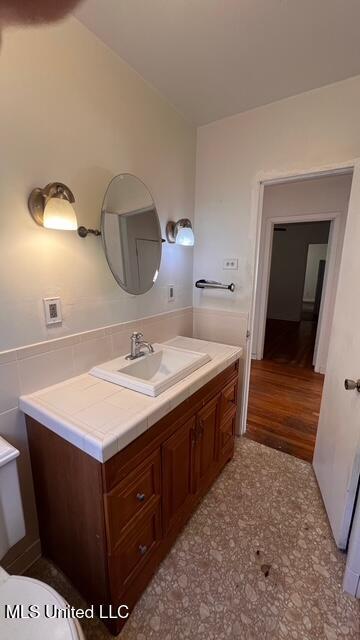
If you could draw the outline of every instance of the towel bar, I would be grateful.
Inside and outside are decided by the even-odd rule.
[[[228,290],[232,292],[234,292],[235,288],[235,284],[233,283],[228,284],[230,285],[223,284],[216,281],[212,281],[203,279],[201,279],[197,281],[196,280],[195,287],[202,289],[219,289]]]

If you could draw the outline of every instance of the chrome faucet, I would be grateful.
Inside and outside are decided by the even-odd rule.
[[[131,341],[131,352],[126,357],[127,360],[132,360],[136,359],[145,355],[146,354],[140,348],[144,347],[148,349],[149,353],[154,353],[154,348],[150,343],[143,341],[143,334],[140,332],[133,332],[130,339]]]

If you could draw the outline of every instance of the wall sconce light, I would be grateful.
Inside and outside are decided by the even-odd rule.
[[[76,214],[73,205],[75,201],[74,195],[71,191],[65,184],[58,182],[53,182],[42,188],[35,188],[31,193],[28,200],[28,205],[30,213],[36,223],[48,229],[65,230],[77,230],[78,227]]]
[[[191,222],[188,218],[184,218],[177,221],[178,222],[169,221],[166,226],[166,235],[168,243],[174,243],[185,246],[194,246],[194,235]]]

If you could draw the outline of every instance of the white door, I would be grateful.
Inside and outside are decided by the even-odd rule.
[[[360,471],[360,394],[357,390],[347,391],[343,385],[346,378],[356,380],[360,377],[360,159],[355,164],[343,250],[335,306],[326,374],[313,464],[337,546],[344,549],[347,545]]]

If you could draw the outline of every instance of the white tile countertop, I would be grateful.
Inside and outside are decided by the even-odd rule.
[[[78,376],[28,395],[20,397],[19,406],[22,411],[100,462],[105,462],[139,436],[191,395],[238,359],[242,353],[242,348],[179,336],[164,343],[173,346],[209,354],[212,357],[210,361],[157,397],[150,397],[97,378],[88,374]]]

